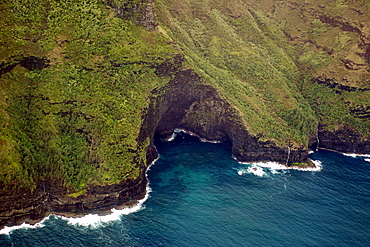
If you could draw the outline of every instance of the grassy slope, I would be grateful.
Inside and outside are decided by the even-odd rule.
[[[344,127],[349,127],[358,131],[366,138],[369,134],[370,124],[369,120],[358,118],[349,112],[351,108],[365,108],[370,105],[370,91],[338,92],[337,88],[330,88],[310,82],[311,78],[319,75],[332,79],[341,85],[366,89],[370,89],[370,67],[365,55],[368,31],[370,18],[370,2],[360,0],[326,1],[313,0],[308,2],[297,0],[289,3],[279,2],[267,11],[272,11],[271,16],[291,39],[290,43],[296,47],[297,64],[304,73],[304,78],[298,83],[302,93],[314,110],[320,122],[329,130],[334,130]],[[324,22],[323,15],[339,21],[338,25]],[[347,69],[344,61],[350,61],[355,64],[354,69]],[[361,33],[351,30],[356,27]]]
[[[99,0],[56,1],[7,0],[1,4],[0,60],[10,63],[20,57],[32,55],[50,59],[50,66],[40,71],[31,71],[19,66],[0,77],[0,188],[21,187],[35,188],[37,179],[54,179],[59,181],[73,192],[83,192],[87,185],[117,183],[123,179],[136,177],[139,171],[138,164],[143,163],[145,143],[137,143],[138,132],[149,102],[148,98],[152,89],[165,85],[168,79],[156,76],[151,65],[159,63],[177,51],[173,46],[178,46],[186,56],[187,65],[195,70],[220,92],[237,110],[250,133],[261,136],[263,140],[272,140],[284,147],[288,142],[296,146],[308,146],[308,136],[313,133],[319,120],[332,129],[348,125],[364,133],[370,128],[369,121],[356,118],[349,113],[349,107],[370,105],[369,92],[345,92],[339,96],[334,89],[310,83],[309,79],[320,74],[349,76],[349,86],[368,87],[367,79],[369,74],[366,70],[348,73],[339,61],[344,57],[362,63],[361,57],[357,56],[359,36],[319,22],[315,15],[322,8],[317,5],[330,3],[314,1],[308,7],[301,1],[236,1],[155,0],[156,11],[160,23],[159,32],[147,32],[130,21],[116,18],[111,9],[103,6]],[[361,5],[337,1],[325,10],[331,15],[344,15],[354,6],[362,11],[370,11],[365,0]],[[286,33],[293,37],[293,41],[286,40]],[[326,48],[334,50],[334,54],[328,54]],[[317,45],[306,40],[313,40]],[[167,44],[171,38],[172,45]]]
[[[188,64],[193,67],[221,92],[220,93],[236,107],[243,119],[245,125],[252,134],[263,136],[263,140],[272,140],[282,146],[289,142],[296,146],[307,145],[308,137],[314,130],[317,125],[317,121],[312,110],[303,98],[298,89],[296,83],[300,78],[299,71],[292,58],[294,51],[287,43],[284,34],[272,20],[264,15],[261,11],[255,10],[240,1],[174,1],[158,0],[156,5],[160,23],[165,32],[178,43],[188,57]]]
[[[346,126],[355,129],[366,136],[370,127],[369,120],[357,118],[350,113],[351,108],[366,108],[370,103],[370,91],[343,92],[340,94],[334,89],[311,83],[311,78],[320,75],[325,75],[346,86],[369,88],[370,76],[368,63],[363,55],[365,51],[361,35],[353,31],[346,30],[347,26],[361,27],[365,32],[368,27],[370,5],[365,1],[309,1],[297,0],[288,2],[267,0],[257,1],[252,0],[246,1],[231,0],[227,1],[177,1],[157,0],[157,11],[160,23],[165,32],[178,43],[188,57],[189,65],[198,68],[199,72],[211,83],[238,109],[250,133],[261,135],[266,139],[272,139],[281,146],[291,141],[296,145],[307,145],[307,137],[314,131],[318,121],[326,125],[326,129],[333,130]],[[320,21],[320,16],[328,16],[343,22],[345,27]],[[347,58],[360,66],[354,70],[346,69],[343,63]]]
[[[136,25],[132,21],[116,18],[112,11],[96,0],[86,1],[57,1],[47,0],[34,2],[12,0],[2,4],[3,14],[1,18],[7,25],[2,26],[1,47],[0,55],[3,61],[9,61],[11,56],[19,54],[25,56],[32,55],[49,58],[51,66],[42,70],[29,71],[19,65],[1,77],[1,98],[0,167],[1,188],[14,187],[23,187],[34,188],[38,179],[56,179],[72,191],[83,191],[86,185],[99,184],[113,184],[127,178],[136,178],[140,172],[138,165],[145,162],[145,146],[149,143],[137,143],[137,138],[144,114],[148,106],[150,91],[165,84],[168,79],[157,77],[151,67],[165,59],[173,53],[173,49],[159,33],[146,31]]]

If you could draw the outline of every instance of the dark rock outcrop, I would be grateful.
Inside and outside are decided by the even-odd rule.
[[[27,56],[28,55],[14,55],[16,56],[11,56],[6,60],[0,63],[0,75],[10,72],[15,66],[19,65],[29,70],[41,70],[44,68],[48,67],[50,61],[45,58],[42,58],[31,55]]]
[[[160,71],[171,71],[174,77],[166,87],[159,90],[164,93],[161,97],[152,99],[152,104],[145,118],[140,139],[144,139],[149,136],[153,142],[154,135],[158,135],[163,139],[168,139],[176,128],[184,129],[189,131],[204,139],[219,141],[230,141],[232,144],[232,155],[240,161],[248,162],[251,161],[274,161],[284,163],[306,162],[308,154],[307,149],[303,147],[295,148],[290,147],[289,144],[283,148],[270,141],[260,141],[261,137],[252,135],[247,130],[236,111],[226,100],[222,99],[216,89],[210,85],[206,84],[200,76],[191,69],[174,71],[173,67],[166,69],[160,65]],[[176,64],[180,63],[179,59]]]
[[[335,81],[334,79],[326,77],[325,75],[321,75],[312,79],[312,82],[315,83],[322,84],[329,88],[334,89],[335,89],[337,94],[341,94],[344,91],[351,92],[358,91],[362,92],[369,91],[370,89],[370,88],[361,88],[343,85]]]
[[[345,153],[370,153],[370,141],[363,139],[362,135],[358,133],[351,129],[345,127],[343,128],[339,128],[338,130],[332,131],[325,130],[324,125],[319,125],[319,131],[318,135],[319,139],[319,148],[323,148]]]
[[[84,194],[76,198],[68,196],[66,189],[55,181],[40,181],[37,189],[31,193],[27,193],[24,191],[6,191],[0,194],[0,226],[7,225],[16,225],[24,222],[35,223],[51,213],[68,216],[81,216],[90,213],[98,213],[103,214],[109,211],[113,207],[117,208],[130,206],[136,204],[138,200],[144,198],[146,192],[147,180],[145,176],[145,169],[143,169],[141,175],[136,179],[129,179],[118,184],[103,186],[96,186],[92,187]]]
[[[118,17],[126,19],[133,18],[137,24],[149,30],[153,31],[157,29],[157,23],[154,11],[153,2],[152,0],[131,0],[123,2],[115,0],[108,0],[106,3],[114,9],[118,16]]]

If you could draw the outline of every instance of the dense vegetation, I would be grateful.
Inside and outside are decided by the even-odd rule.
[[[15,188],[35,188],[39,180],[52,179],[67,187],[73,197],[84,192],[88,185],[113,184],[139,175],[139,165],[145,163],[145,148],[149,142],[138,143],[138,135],[153,89],[165,86],[170,79],[156,75],[155,66],[178,53],[185,54],[186,66],[192,68],[220,93],[237,111],[248,131],[264,140],[271,140],[281,146],[291,145],[307,147],[309,137],[315,134],[319,122],[330,130],[347,126],[367,136],[370,128],[369,121],[352,115],[350,109],[358,107],[365,108],[370,105],[370,91],[363,90],[343,91],[312,82],[312,78],[320,74],[327,74],[333,70],[340,76],[346,76],[349,86],[369,89],[369,64],[358,56],[354,58],[347,55],[360,53],[355,47],[360,41],[361,35],[327,23],[318,17],[321,11],[319,5],[327,2],[314,2],[312,14],[302,1],[295,1],[297,11],[291,13],[292,7],[284,1],[204,1],[195,0],[179,1],[155,0],[155,8],[159,24],[158,31],[147,31],[134,22],[136,12],[119,19],[109,4],[125,6],[126,11],[139,2],[146,1],[124,0],[105,1],[95,0],[39,0],[5,0],[0,5],[0,61],[1,67],[0,95],[0,189]],[[359,12],[370,10],[367,1],[336,1],[325,10],[328,15],[344,15],[355,6]],[[361,65],[363,70],[348,73],[342,62],[349,58]],[[21,64],[28,57],[46,58],[43,65],[31,67]]]
[[[359,46],[365,47],[363,34],[359,35],[361,26],[365,26],[369,17],[366,13],[370,8],[370,4],[363,1],[296,1],[292,2],[276,1],[175,1],[157,0],[157,11],[165,33],[175,40],[188,56],[188,62],[226,97],[239,111],[250,133],[258,134],[281,145],[288,143],[307,146],[307,137],[315,132],[319,121],[326,129],[333,130],[343,127],[353,128],[366,136],[370,127],[369,121],[356,117],[349,110],[356,107],[365,108],[370,104],[370,86],[369,63]],[[336,88],[312,83],[311,78],[322,74],[332,76],[344,85],[357,87],[366,90],[341,91]],[[337,16],[350,17],[361,12],[356,23],[353,25]],[[359,67],[352,70],[346,69],[343,63],[352,59]],[[333,16],[339,19],[338,23],[326,23],[331,21],[330,17],[326,19],[322,16]]]
[[[49,178],[55,179],[72,190],[82,191],[87,184],[112,184],[128,178],[136,178],[139,173],[138,164],[145,162],[145,147],[149,143],[137,143],[137,138],[144,114],[148,106],[150,91],[165,84],[166,80],[155,75],[153,67],[171,55],[173,49],[159,33],[147,31],[139,27],[131,20],[116,18],[112,10],[97,0],[85,1],[23,1],[11,0],[2,4],[2,22],[7,24],[1,26],[1,57],[6,64],[13,57],[21,58],[31,56],[45,57],[50,60],[50,66],[41,70],[28,70],[18,65],[11,71],[1,76],[1,137],[0,167],[1,189],[5,185],[35,188],[36,180]]]
[[[294,52],[285,40],[283,32],[260,12],[252,10],[248,5],[240,4],[235,1],[228,2],[210,1],[188,1],[182,5],[179,1],[158,1],[157,8],[166,27],[166,33],[178,42],[180,46],[188,56],[188,62],[192,66],[211,83],[237,108],[249,131],[254,134],[260,134],[266,139],[272,140],[282,145],[290,141],[300,146],[308,142],[307,138],[315,130],[317,123],[314,113],[298,91],[295,82],[301,79],[299,71],[292,58]],[[231,17],[229,12],[235,15],[242,13],[239,18]],[[177,10],[171,12],[166,8]],[[191,9],[197,9],[196,13]]]

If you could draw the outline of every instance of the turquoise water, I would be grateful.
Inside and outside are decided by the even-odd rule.
[[[42,227],[17,229],[6,235],[0,235],[0,246],[370,246],[370,163],[365,161],[363,157],[350,157],[327,151],[319,151],[310,155],[311,159],[322,161],[322,171],[274,170],[260,167],[264,175],[260,176],[246,172],[251,165],[241,164],[231,158],[230,145],[204,143],[193,137],[180,133],[173,142],[157,141],[156,145],[161,157],[147,172],[152,192],[140,211],[120,216],[118,220],[87,226],[72,224],[66,220],[53,216],[43,222]],[[237,171],[246,171],[241,176]]]

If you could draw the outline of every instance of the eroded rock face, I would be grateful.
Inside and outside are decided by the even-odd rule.
[[[32,193],[28,193],[24,191],[6,191],[0,194],[0,227],[6,225],[17,225],[26,222],[33,224],[39,221],[51,213],[67,216],[81,216],[90,213],[103,213],[108,212],[112,208],[126,207],[134,204],[145,196],[146,192],[147,180],[145,176],[145,169],[143,169],[140,177],[134,180],[130,179],[114,185],[100,186],[91,187],[86,194],[75,198],[68,196],[66,189],[55,181],[44,181],[40,182],[38,188]]]
[[[206,84],[192,69],[184,70],[172,71],[174,77],[168,85],[158,91],[166,92],[158,99],[154,100],[150,110],[148,112],[142,128],[141,139],[145,139],[149,135],[153,143],[154,135],[158,135],[163,139],[168,139],[176,128],[185,129],[199,136],[208,140],[221,141],[230,141],[232,144],[232,155],[240,161],[248,162],[255,161],[274,161],[283,163],[306,162],[308,154],[307,149],[303,147],[297,148],[289,148],[288,143],[286,148],[278,147],[275,143],[268,141],[261,141],[259,137],[251,135],[243,124],[239,116],[236,111],[226,100],[222,99],[216,89],[210,85]],[[148,158],[150,162],[153,158],[152,151],[150,150]],[[165,70],[161,65],[160,67],[161,71]],[[177,60],[177,64],[182,63]]]
[[[149,30],[153,31],[157,29],[157,24],[152,0],[136,0],[138,1],[131,0],[123,2],[112,0],[108,0],[108,5],[112,7],[120,18],[124,18],[125,19],[129,18],[133,18],[137,24]]]
[[[370,141],[364,139],[362,135],[358,133],[351,129],[343,127],[333,131],[329,131],[324,129],[325,126],[321,125],[319,128],[319,147],[345,153],[370,153]]]

